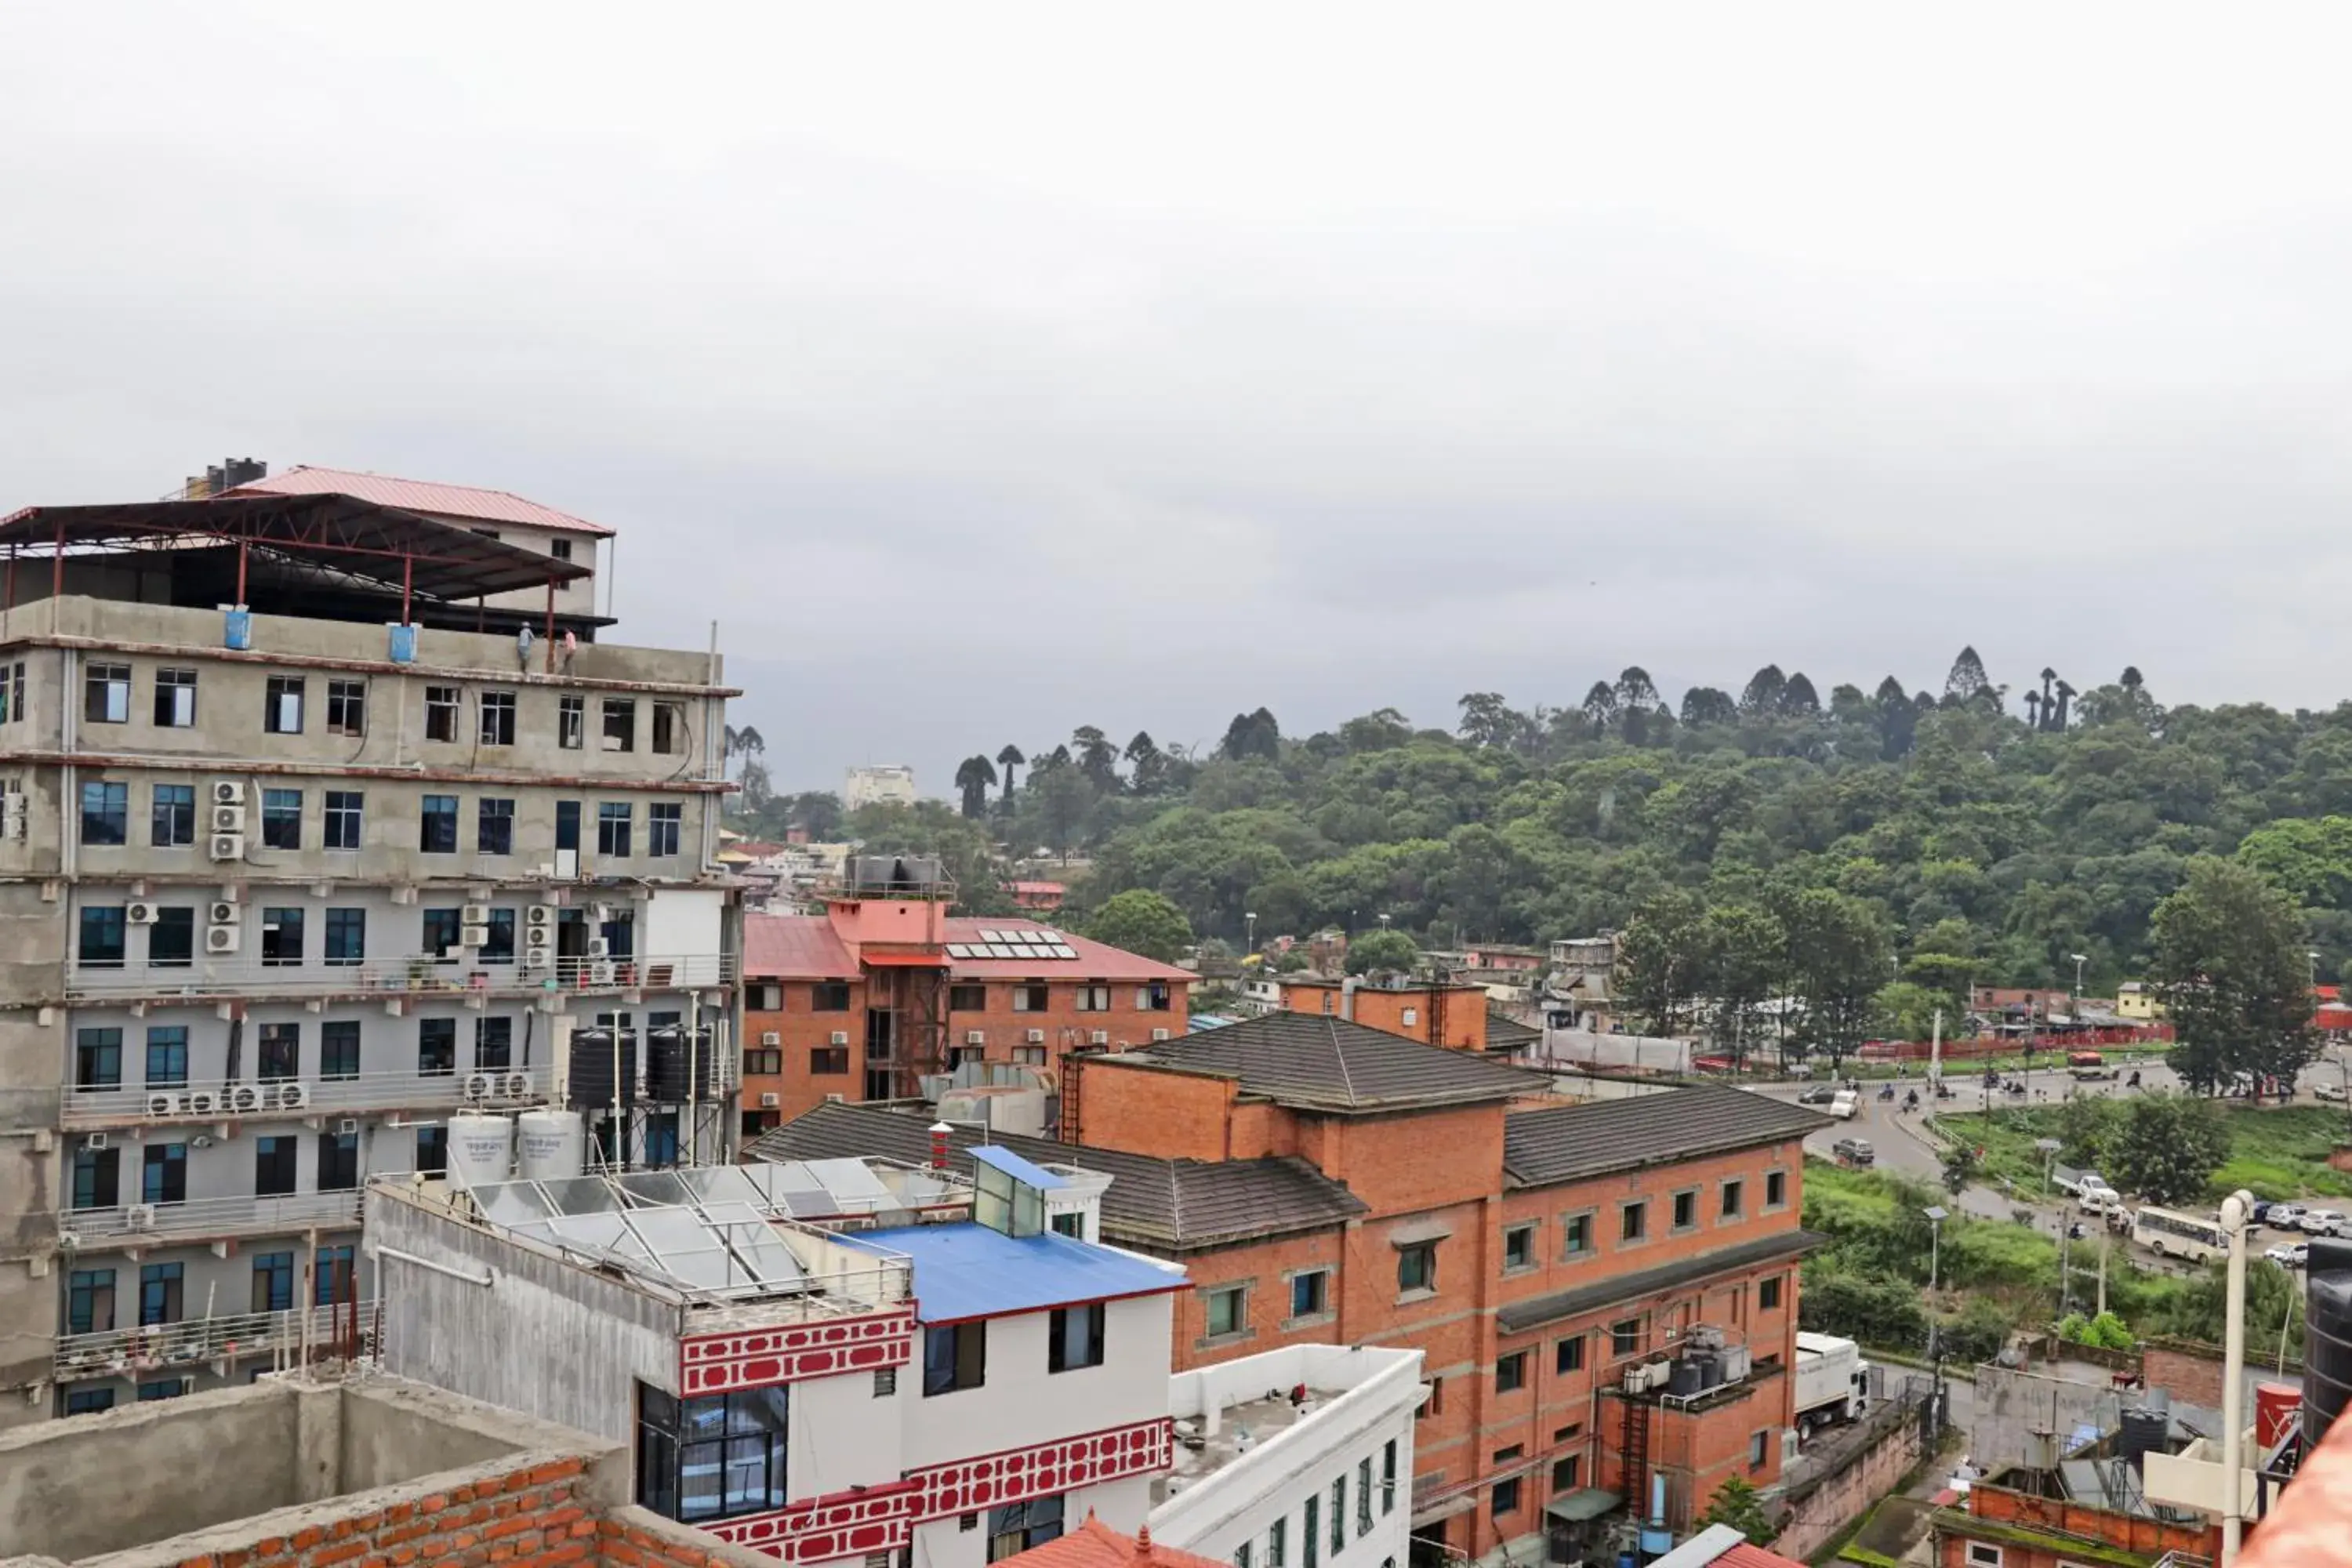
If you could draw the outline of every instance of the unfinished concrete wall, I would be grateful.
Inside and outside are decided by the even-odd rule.
[[[621,1442],[633,1441],[637,1382],[677,1392],[679,1309],[631,1287],[522,1248],[380,1189],[371,1189],[366,1197],[366,1236],[374,1256],[382,1303],[380,1355],[386,1369],[398,1375]],[[507,1348],[517,1342],[565,1347],[559,1359],[515,1356]],[[441,1268],[419,1267],[394,1255],[425,1258]]]
[[[130,1548],[166,1534],[270,1511],[298,1500],[299,1392],[290,1385],[264,1385],[130,1406],[66,1423],[40,1425],[0,1435],[0,1556],[36,1552],[68,1561]]]
[[[341,1416],[335,1454],[341,1491],[366,1491],[443,1471],[478,1464],[515,1452],[522,1434],[511,1414],[499,1411],[495,1421],[485,1421],[467,1404],[436,1391],[386,1384],[353,1385],[340,1405]]]

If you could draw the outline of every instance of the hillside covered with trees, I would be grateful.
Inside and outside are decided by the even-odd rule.
[[[1238,715],[1209,755],[1092,728],[1064,742],[978,751],[962,765],[960,806],[864,813],[811,826],[853,832],[886,847],[940,848],[959,867],[973,908],[992,904],[989,846],[1092,858],[1072,884],[1071,920],[1130,889],[1164,894],[1198,932],[1238,942],[1253,911],[1258,934],[1371,927],[1380,916],[1433,946],[1460,938],[1536,943],[1604,929],[1715,921],[1722,948],[1843,944],[1855,990],[1919,1005],[1969,983],[2070,985],[2083,953],[2088,987],[2141,976],[2157,957],[2151,921],[2207,856],[2230,858],[2284,894],[2328,979],[2352,952],[2352,706],[2286,714],[2261,705],[2163,706],[2134,668],[2087,690],[2044,670],[2021,698],[1963,650],[1939,692],[1838,685],[1759,669],[1738,693],[1695,687],[1670,703],[1639,668],[1594,684],[1579,705],[1515,709],[1500,694],[1466,695],[1450,729],[1383,709],[1305,738],[1283,732],[1265,709]],[[828,811],[829,795],[759,801],[771,826]]]

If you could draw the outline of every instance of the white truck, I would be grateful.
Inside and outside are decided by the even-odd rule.
[[[1801,1331],[1796,1337],[1795,1398],[1796,1421],[1799,1432],[1808,1434],[1821,1426],[1860,1419],[1867,1406],[1867,1377],[1871,1365],[1860,1356],[1859,1348],[1852,1339]]]

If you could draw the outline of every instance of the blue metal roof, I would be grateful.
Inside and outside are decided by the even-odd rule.
[[[1049,1232],[1019,1239],[969,1222],[887,1228],[841,1236],[844,1242],[866,1243],[911,1258],[919,1321],[933,1325],[1189,1288],[1187,1275],[1109,1248]]]
[[[1020,1183],[1043,1190],[1053,1190],[1067,1185],[1066,1179],[1052,1173],[1005,1148],[992,1145],[972,1147],[968,1152],[974,1161],[987,1165]]]

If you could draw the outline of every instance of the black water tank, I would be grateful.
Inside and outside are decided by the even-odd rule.
[[[711,1048],[708,1038],[696,1039],[679,1026],[667,1026],[651,1030],[647,1037],[646,1064],[648,1100],[656,1103],[677,1103],[712,1098]],[[693,1079],[691,1094],[688,1083],[689,1069]]]
[[[1685,1358],[1672,1363],[1667,1390],[1670,1394],[1679,1396],[1694,1395],[1701,1392],[1704,1384],[1704,1371],[1696,1359]]]
[[[2149,1452],[2164,1452],[2170,1424],[2168,1412],[2141,1407],[2123,1410],[2117,1441],[2117,1454],[2136,1471],[2142,1470],[2144,1457]]]
[[[567,1102],[573,1107],[610,1107],[614,1100],[614,1030],[601,1027],[576,1029],[571,1038]],[[621,1043],[624,1100],[634,1100],[634,1064],[628,1058],[632,1045],[626,1041]]]
[[[2305,1453],[2315,1448],[2352,1394],[2352,1242],[2320,1237],[2309,1242],[2303,1415]]]

